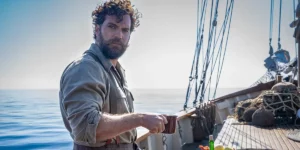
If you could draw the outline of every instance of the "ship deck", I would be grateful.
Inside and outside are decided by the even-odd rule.
[[[249,124],[240,123],[233,118],[230,118],[226,120],[221,129],[217,134],[215,141],[215,144],[220,144],[232,147],[236,149],[249,150],[269,150],[273,149],[280,150],[300,150],[300,142],[295,141],[287,138],[286,134],[290,131],[296,130],[300,129],[299,126],[290,125],[286,124],[282,125],[276,125],[271,127],[263,128],[259,127]],[[205,139],[203,142],[197,143],[193,143],[184,145],[183,150],[187,150],[191,149],[195,150],[200,144],[205,145],[208,143]]]

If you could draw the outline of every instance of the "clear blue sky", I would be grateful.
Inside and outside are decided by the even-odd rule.
[[[100,0],[90,0],[86,1],[78,0],[25,0],[0,0],[0,89],[15,89],[58,88],[61,74],[68,63],[77,57],[88,48],[93,41],[92,34],[91,12]],[[134,0],[132,1],[143,15],[140,26],[132,35],[129,48],[124,56],[120,60],[126,70],[129,84],[133,88],[186,88],[192,62],[196,40],[196,0]],[[256,81],[266,70],[263,65],[263,61],[268,55],[269,18],[270,0],[236,0],[234,9],[229,43],[219,87],[247,87]],[[283,48],[289,50],[291,57],[295,56],[293,29],[289,28],[289,23],[293,22],[293,5],[292,0],[283,0],[281,39]],[[278,6],[279,0],[275,0],[275,12],[273,44],[275,49],[277,48],[278,12]],[[225,15],[220,10],[219,15]]]

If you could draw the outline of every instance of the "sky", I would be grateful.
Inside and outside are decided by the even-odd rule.
[[[0,89],[58,89],[61,75],[66,66],[88,49],[93,42],[93,34],[91,14],[100,0],[90,0],[86,1],[78,0],[0,0]],[[128,82],[130,88],[187,88],[196,43],[197,7],[197,0],[132,0],[132,2],[143,15],[140,21],[140,26],[132,33],[129,47],[126,52],[119,60],[125,69]],[[264,60],[269,54],[270,0],[235,0],[227,51],[219,84],[220,88],[233,88],[248,87],[261,77],[266,71]],[[294,30],[288,26],[294,19],[292,0],[284,0],[282,7],[281,41],[282,47],[290,52],[291,57],[295,58],[295,45],[293,35]],[[273,47],[277,49],[278,28],[279,0],[275,0],[275,11],[273,31]],[[219,17],[224,16],[224,5],[220,5]]]

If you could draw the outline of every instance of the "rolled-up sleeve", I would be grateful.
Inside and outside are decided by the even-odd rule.
[[[83,61],[70,67],[64,74],[63,79],[61,83],[61,89],[63,94],[62,103],[65,112],[67,116],[67,119],[71,128],[73,137],[75,142],[87,142],[92,144],[96,143],[96,131],[99,121],[101,118],[101,112],[103,104],[105,100],[108,87],[107,81],[103,71],[95,62],[91,61]]]

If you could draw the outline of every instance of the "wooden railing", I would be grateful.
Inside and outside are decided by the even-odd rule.
[[[256,86],[239,91],[233,93],[217,98],[211,101],[215,103],[217,102],[220,102],[227,99],[241,95],[245,95],[246,94],[255,92],[265,90],[271,89],[272,87],[275,83],[275,81],[271,81],[269,82],[260,84]],[[190,116],[195,113],[196,108],[192,108],[192,109],[185,111],[181,111],[175,114],[176,116],[177,114],[177,119],[178,121],[182,119]],[[140,135],[138,135],[137,140],[136,142],[140,142],[144,140],[152,134],[148,132]],[[297,84],[297,81],[294,81],[294,84]]]
[[[193,108],[192,109],[185,111],[181,111],[175,114],[177,117],[177,121],[181,120],[182,119],[190,116],[195,113],[195,110],[197,109]],[[140,135],[138,135],[136,142],[138,143],[144,140],[152,134],[148,132]]]

